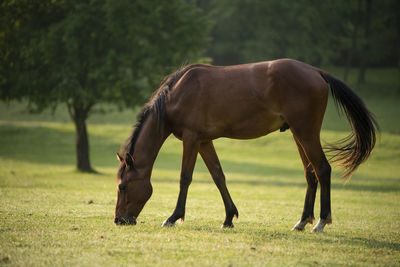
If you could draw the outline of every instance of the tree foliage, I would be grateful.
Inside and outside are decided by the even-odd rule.
[[[310,0],[283,1],[278,0],[211,0],[207,1],[199,1],[200,6],[212,14],[215,24],[212,33],[212,41],[207,54],[214,59],[214,63],[223,65],[288,57],[295,58],[316,65],[326,64],[345,65],[349,58],[352,66],[359,66],[360,62],[365,59],[368,66],[395,66],[400,60],[400,56],[398,52],[399,42],[399,5],[397,0],[359,0],[355,1],[339,0],[328,0],[324,1]],[[368,3],[370,4],[371,10],[368,19]],[[366,34],[368,21],[369,20],[369,34]],[[354,47],[354,37],[356,42]]]
[[[88,154],[88,145],[86,129],[86,120],[95,105],[102,103],[111,103],[133,107],[147,98],[161,77],[184,62],[196,60],[207,43],[209,24],[207,19],[195,5],[182,0],[163,1],[159,0],[116,1],[110,0],[51,0],[7,0],[0,3],[1,20],[0,37],[1,53],[0,98],[8,100],[25,98],[29,100],[32,109],[40,111],[48,107],[55,107],[60,103],[66,103],[77,130],[77,146],[78,170],[91,170]]]
[[[195,6],[179,0],[171,1],[150,0],[134,1],[104,1],[100,0],[84,1],[10,1],[2,1],[1,45],[5,52],[1,57],[2,63],[2,98],[24,96],[29,88],[29,98],[39,109],[60,102],[81,102],[87,106],[92,103],[109,102],[131,105],[143,101],[142,97],[149,95],[149,87],[156,84],[161,74],[165,74],[166,68],[172,69],[186,60],[190,61],[198,58],[199,54],[207,42],[208,21]]]

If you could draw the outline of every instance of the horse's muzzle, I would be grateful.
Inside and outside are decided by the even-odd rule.
[[[117,216],[116,218],[115,216],[114,222],[115,224],[120,225],[136,225],[136,219],[134,217],[128,216]]]

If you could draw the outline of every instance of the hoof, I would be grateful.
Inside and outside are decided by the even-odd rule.
[[[322,233],[323,232],[323,228],[320,228],[314,227],[312,230],[313,233]]]
[[[305,230],[305,226],[309,223],[312,224],[314,220],[314,218],[312,217],[310,217],[306,219],[302,221],[303,220],[298,221],[295,226],[290,230],[294,231],[303,231]]]
[[[169,221],[168,220],[167,218],[162,224],[161,226],[164,227],[168,227],[166,228],[172,227],[176,224]]]
[[[324,219],[320,218],[318,222],[314,228],[313,228],[312,232],[323,232],[324,228],[327,225],[325,224],[330,224],[332,223],[332,219],[330,217],[326,219]]]
[[[304,231],[305,227],[305,225],[308,223],[303,221],[299,221],[291,230],[292,231]]]
[[[296,225],[290,230],[293,231],[304,231],[305,229],[305,227],[301,227]]]
[[[221,228],[234,228],[234,227],[233,223],[229,224],[223,224],[222,223]]]

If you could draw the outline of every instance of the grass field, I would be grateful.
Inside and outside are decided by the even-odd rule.
[[[400,101],[399,84],[395,70],[369,70],[367,84],[357,90],[376,114],[382,129],[377,145],[369,161],[362,165],[349,182],[341,181],[339,169],[334,170],[332,185],[333,224],[326,227],[324,233],[311,233],[310,225],[304,233],[289,231],[301,215],[305,190],[305,180],[300,159],[290,132],[276,133],[256,140],[242,141],[224,139],[216,140],[215,145],[227,177],[228,187],[240,214],[234,229],[219,229],[225,216],[221,198],[202,161],[198,158],[193,182],[189,190],[185,223],[169,229],[160,228],[161,223],[173,212],[178,194],[181,153],[181,143],[172,137],[166,141],[156,162],[152,180],[154,191],[152,197],[143,210],[136,226],[116,227],[112,221],[116,198],[115,175],[118,163],[114,155],[131,131],[135,113],[130,111],[95,114],[89,119],[89,127],[92,163],[100,174],[84,174],[75,171],[74,144],[74,128],[62,106],[53,117],[49,112],[39,115],[26,114],[23,104],[7,105],[0,102],[0,265],[21,266],[77,265],[84,266],[108,265],[167,266],[253,266],[276,265],[362,265],[399,266],[400,258]],[[322,138],[327,141],[334,141],[348,134],[348,128],[331,103],[325,118]],[[314,210],[319,214],[319,196]],[[340,77],[340,69],[330,69]]]

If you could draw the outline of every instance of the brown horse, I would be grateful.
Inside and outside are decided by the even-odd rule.
[[[349,177],[363,161],[367,159],[375,144],[375,129],[377,125],[371,113],[360,98],[347,85],[321,70],[301,62],[289,59],[281,59],[273,61],[231,66],[191,65],[168,76],[139,115],[135,129],[118,156],[120,164],[117,176],[118,194],[115,215],[115,224],[136,224],[136,219],[153,192],[150,180],[153,164],[163,143],[171,133],[183,142],[183,152],[180,181],[180,190],[175,210],[161,226],[173,226],[178,219],[184,219],[187,195],[198,152],[200,154],[221,194],[225,207],[226,217],[222,227],[233,227],[232,220],[238,213],[227,188],[224,175],[212,140],[221,137],[240,139],[248,139],[260,137],[279,129],[283,131],[290,128],[299,151],[304,167],[307,185],[304,209],[300,220],[293,229],[304,230],[306,224],[314,222],[314,205],[318,181],[321,188],[321,204],[320,219],[312,231],[322,231],[325,225],[331,223],[331,200],[330,196],[331,168],[321,146],[320,139],[320,132],[329,93],[329,83],[334,100],[345,113],[352,127],[352,134],[346,139],[328,148],[341,163],[346,170],[344,176]]]

